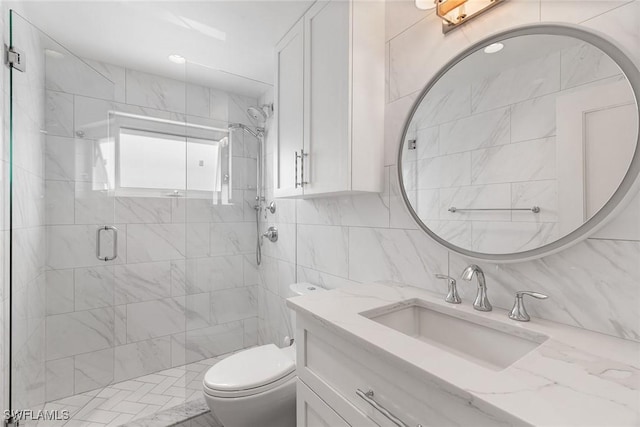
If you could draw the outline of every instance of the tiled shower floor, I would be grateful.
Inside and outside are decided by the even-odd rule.
[[[94,427],[117,426],[137,420],[201,397],[202,393],[202,381],[205,374],[208,369],[227,355],[204,360],[180,367],[172,368],[107,386],[101,389],[83,393],[46,403],[42,409],[47,410],[69,410],[71,417],[69,421],[55,421],[21,422],[21,426],[55,427]]]

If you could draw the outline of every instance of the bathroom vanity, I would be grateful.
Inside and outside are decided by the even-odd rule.
[[[640,344],[535,318],[530,322],[517,322],[509,319],[507,311],[499,309],[489,312],[475,311],[469,302],[458,305],[446,304],[441,296],[422,289],[388,283],[379,283],[338,289],[320,294],[290,298],[287,305],[296,311],[297,371],[297,426],[447,426],[549,425],[562,426],[635,426],[640,422]]]

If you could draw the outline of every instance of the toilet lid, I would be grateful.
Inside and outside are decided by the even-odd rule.
[[[204,385],[211,390],[230,391],[252,389],[276,381],[292,373],[295,369],[295,359],[291,357],[291,352],[286,352],[272,344],[268,344],[239,352],[219,362],[209,369],[204,378]]]

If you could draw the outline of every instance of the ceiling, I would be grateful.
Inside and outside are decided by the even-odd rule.
[[[273,1],[119,1],[86,1],[36,1],[20,2],[16,9],[33,24],[78,56],[101,61],[178,79],[201,82],[209,75],[212,85],[241,81],[255,88],[274,83],[273,49],[276,43],[303,14],[313,1],[305,0]],[[189,65],[178,65],[167,60],[170,54],[179,54],[187,59]],[[238,79],[235,74],[252,80]]]

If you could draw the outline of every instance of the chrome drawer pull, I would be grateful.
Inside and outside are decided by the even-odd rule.
[[[408,425],[388,411],[387,409],[382,406],[373,399],[374,393],[372,389],[366,392],[364,392],[358,388],[355,393],[366,402],[378,411],[398,427],[409,427]],[[420,424],[416,427],[422,427]]]

